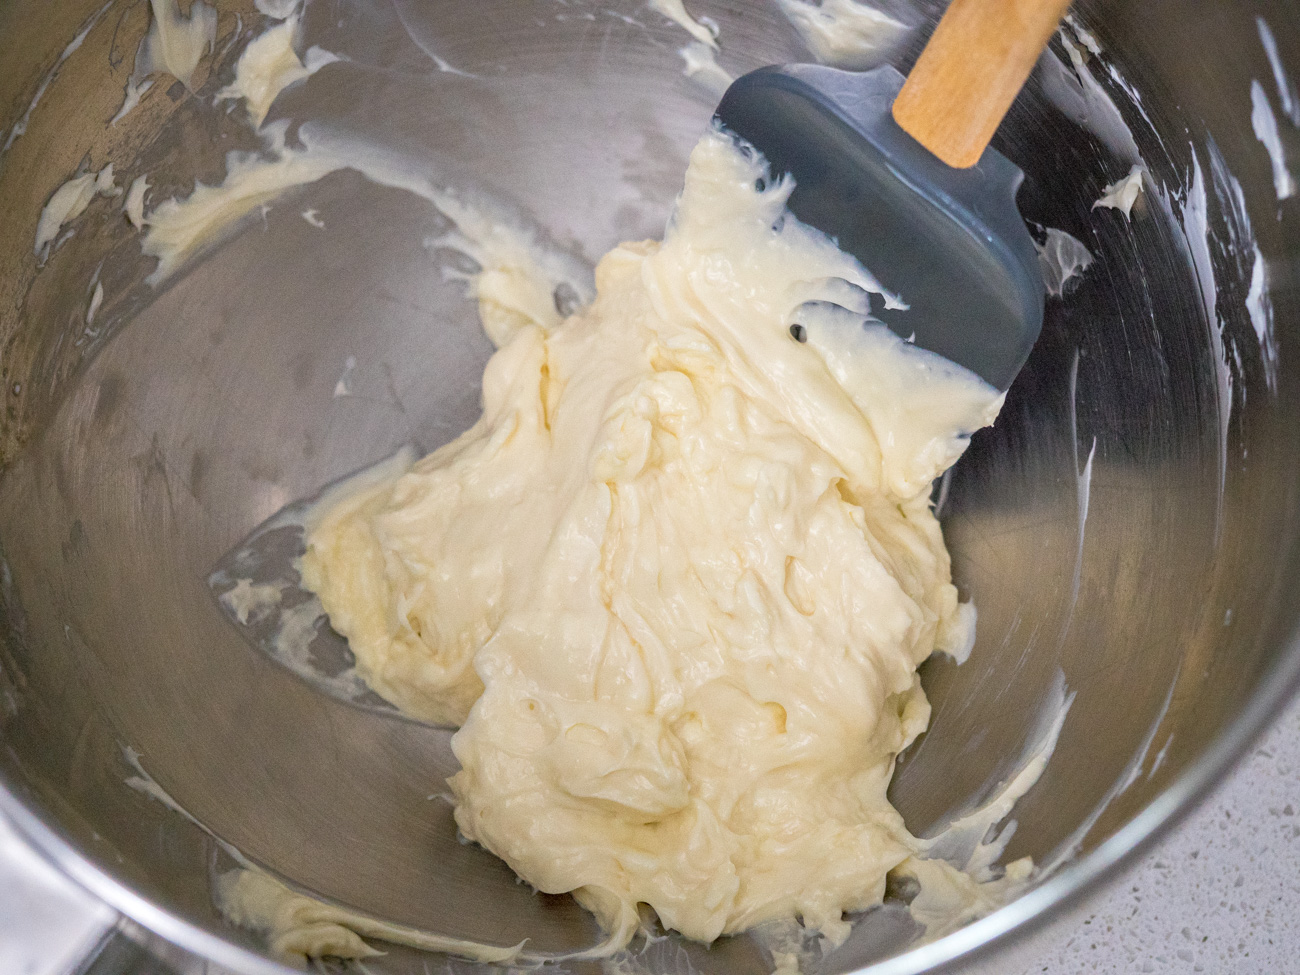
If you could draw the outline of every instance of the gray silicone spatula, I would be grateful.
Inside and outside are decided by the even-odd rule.
[[[1041,329],[1044,297],[1036,250],[1014,200],[1024,174],[988,144],[1069,5],[1069,0],[953,0],[907,80],[890,66],[858,74],[809,64],[768,67],[742,76],[729,87],[716,112],[721,123],[764,153],[774,174],[791,173],[797,184],[788,206],[797,217],[833,237],[908,305],[907,310],[872,309],[895,333],[968,368],[999,389],[1006,389],[1023,365]]]

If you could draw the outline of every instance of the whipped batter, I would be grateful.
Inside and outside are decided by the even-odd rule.
[[[97,195],[109,196],[119,192],[114,182],[114,166],[111,162],[101,170],[83,173],[68,180],[57,188],[45,205],[39,218],[35,237],[34,252],[42,261],[48,254],[64,227],[81,215]]]
[[[1140,163],[1133,165],[1127,176],[1106,186],[1101,196],[1093,205],[1092,209],[1103,208],[1115,209],[1123,213],[1126,218],[1131,218],[1131,211],[1142,191],[1145,170]]]
[[[523,959],[522,944],[504,948],[493,948],[469,941],[438,936],[399,925],[375,920],[293,891],[258,868],[250,866],[218,876],[215,886],[215,899],[221,912],[233,923],[265,933],[273,954],[305,969],[309,960],[326,956],[360,960],[384,954],[363,940],[373,938],[506,966]]]
[[[144,229],[145,195],[150,187],[147,176],[142,175],[135,178],[130,185],[126,195],[123,207],[124,214],[133,226],[138,230]]]
[[[126,83],[123,102],[109,124],[115,124],[137,107],[143,97],[153,86],[153,75],[163,73],[171,75],[193,93],[196,89],[194,76],[199,63],[214,47],[218,17],[216,9],[200,0],[191,3],[188,14],[182,13],[176,0],[150,0],[151,26],[137,50],[132,72]]]
[[[298,29],[298,15],[291,13],[280,23],[270,27],[248,44],[236,65],[234,81],[216,94],[216,102],[242,99],[254,127],[260,127],[276,98],[284,89],[314,73],[326,64],[337,60],[336,56],[313,46],[307,53],[306,62],[299,58],[293,46]]]
[[[882,65],[900,49],[914,28],[885,10],[855,0],[821,0],[816,4],[802,0],[777,0],[777,5],[799,34],[809,51],[818,62],[849,70],[865,70]]]
[[[936,650],[962,655],[973,638],[973,610],[959,603],[928,489],[960,454],[970,432],[993,421],[1002,397],[970,373],[908,344],[864,317],[876,283],[856,261],[785,212],[790,182],[769,183],[762,161],[713,131],[696,147],[666,240],[621,245],[598,264],[595,301],[560,323],[551,305],[513,301],[508,329],[488,315],[489,333],[500,347],[483,375],[484,416],[469,432],[399,474],[337,493],[310,524],[302,576],[354,650],[361,675],[376,691],[414,716],[462,725],[452,742],[463,769],[451,781],[460,831],[505,859],[526,882],[547,893],[573,892],[624,943],[638,926],[637,904],[650,904],[666,926],[703,941],[793,915],[837,942],[849,931],[843,915],[881,902],[887,873],[921,848],[885,796],[897,754],[925,728],[930,713],[915,668]]]

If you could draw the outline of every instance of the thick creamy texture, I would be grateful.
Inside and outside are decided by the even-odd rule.
[[[215,9],[199,0],[194,0],[187,15],[182,13],[176,0],[150,0],[153,17],[151,29],[146,38],[143,53],[152,71],[164,71],[177,79],[188,89],[194,90],[193,76],[199,62],[205,53],[211,51],[215,40],[217,13]],[[141,66],[137,63],[135,71],[139,71]]]
[[[293,46],[298,27],[297,15],[289,15],[283,22],[268,29],[248,44],[236,65],[234,82],[217,92],[216,101],[243,99],[254,127],[260,127],[276,97],[287,87],[309,76],[325,64],[338,60],[335,56],[314,47],[309,53],[308,64],[299,58]]]
[[[819,4],[801,0],[777,0],[778,6],[797,31],[812,54],[821,63],[850,70],[865,70],[884,64],[902,45],[913,28],[885,11],[857,0],[820,0]]]
[[[231,916],[268,932],[279,949],[301,945],[301,953],[312,958],[331,953],[361,957],[374,953],[355,933],[415,944],[429,943],[421,933],[390,927],[332,907],[326,926],[319,926],[321,905],[263,875],[265,883],[235,876],[218,886],[233,895],[220,904]],[[286,188],[316,179],[323,173],[348,164],[383,182],[390,182],[390,177],[374,177],[365,160],[360,163],[332,161],[310,153],[284,154],[282,139],[273,158],[255,160],[248,156],[248,167],[233,173],[218,193],[198,194],[191,202],[195,205],[183,214],[199,218],[195,223],[162,219],[170,214],[165,210],[151,234],[165,264],[171,253],[180,253],[183,258],[225,236],[236,223]],[[895,874],[920,878],[922,895],[912,902],[913,914],[927,923],[932,937],[954,926],[954,922],[993,907],[1005,892],[996,879],[974,884],[952,873],[940,860],[923,861],[910,856],[895,870]],[[538,326],[548,331],[556,329],[558,318],[553,312],[538,311],[549,296],[545,276],[534,275],[522,264],[519,268],[488,266],[489,273],[505,272],[505,302],[491,303],[492,286],[479,287],[480,275],[470,275],[470,284],[482,298],[490,329],[493,315],[499,315],[501,342],[509,342],[516,332]],[[1043,250],[1045,275],[1060,294],[1074,274],[1081,273],[1092,258],[1079,242],[1051,230]],[[1253,122],[1279,177],[1279,196],[1295,190],[1277,134],[1277,121],[1262,89],[1252,93],[1255,110]],[[1271,334],[1271,310],[1268,305],[1267,268],[1252,235],[1248,235],[1255,262],[1247,305],[1263,346],[1267,335]],[[246,581],[229,595],[232,609],[242,622],[257,617],[278,602],[278,590],[249,586]],[[1062,37],[1079,77],[1070,76],[1072,97],[1093,110],[1104,98],[1069,39]],[[68,55],[74,52],[105,10],[104,6],[72,41],[42,81],[25,115],[9,132],[4,149],[22,134],[33,109]],[[210,41],[201,45],[202,33],[207,30],[204,19],[193,14],[187,28],[174,3],[166,2],[165,10],[176,15],[163,23],[157,19],[151,35],[164,33],[172,23],[190,30],[198,37],[193,46],[193,64],[181,72],[192,75]],[[1085,120],[1104,137],[1130,148],[1136,158],[1136,148],[1115,107],[1107,102],[1110,114],[1094,111]],[[1198,261],[1198,270],[1208,285],[1207,300],[1213,312],[1213,280],[1208,268],[1204,190],[1202,186],[1199,208],[1190,204],[1183,219],[1189,231],[1199,226],[1204,262]],[[715,43],[697,39],[681,51],[692,77],[706,82],[722,78],[711,73],[709,58]],[[1016,778],[1000,797],[997,815],[1005,815],[1014,799],[1040,771],[1048,750],[1038,765]],[[971,868],[976,859],[949,855],[939,843],[921,842],[918,855],[943,858],[970,872],[979,881],[982,871]],[[142,226],[146,184],[142,176],[132,184],[125,210],[137,227]],[[256,0],[257,8],[271,17],[291,17],[298,5],[290,0]],[[1284,115],[1295,120],[1294,105],[1287,98],[1274,50],[1269,49]],[[978,855],[991,862],[1004,851],[1008,829],[982,844],[985,849]],[[103,297],[103,285],[95,281],[86,323],[93,321]],[[989,834],[982,818],[971,815],[952,825],[963,828],[968,820],[977,819],[975,828],[963,831],[972,836]],[[442,943],[441,947],[473,956],[480,954],[475,945]],[[1074,25],[1080,43],[1094,54],[1101,54],[1096,42]],[[1005,879],[1018,882],[1023,878],[1024,863],[1010,865]],[[255,187],[258,178],[277,172],[283,177],[277,188],[273,181]],[[328,925],[335,922],[352,932],[338,940]],[[820,10],[857,7],[849,0],[837,4],[827,1]],[[655,6],[678,10],[688,19],[680,0]],[[136,99],[153,82],[142,79],[136,91]],[[128,783],[145,791],[156,791],[156,784],[146,783],[152,790],[133,780]],[[1148,189],[1155,198],[1163,188],[1157,183],[1148,183]],[[251,88],[247,98],[252,117],[256,95]],[[1122,186],[1132,187],[1131,181],[1107,187],[1107,195]],[[1082,526],[1087,501],[1081,502],[1080,533],[1082,546]],[[128,104],[123,106],[123,114],[135,103],[129,101],[133,89],[128,84]],[[796,0],[786,6],[813,8]],[[1086,498],[1085,475],[1081,475],[1081,493]],[[177,232],[173,243],[165,239],[166,232]],[[169,212],[175,218],[183,215],[179,206]],[[303,617],[304,628],[314,625],[314,620]],[[309,50],[304,69],[314,64]],[[201,3],[195,5],[200,13],[210,10]],[[1097,62],[1090,62],[1092,72],[1100,71]],[[168,803],[184,816],[185,812],[168,799]],[[1111,67],[1111,78],[1124,87]],[[1126,783],[1142,764],[1139,760]],[[167,70],[165,65],[144,70]],[[1221,395],[1221,400],[1230,403],[1231,397]],[[694,25],[712,34],[705,25]],[[954,902],[962,916],[954,914]],[[229,208],[215,206],[219,200]],[[1122,141],[1114,134],[1122,130]],[[1086,833],[1088,822],[1078,835]],[[1091,453],[1085,471],[1090,469]]]
[[[136,107],[154,83],[149,76],[158,73],[170,74],[191,91],[195,91],[194,74],[203,55],[212,50],[215,40],[218,17],[216,9],[200,0],[191,3],[188,14],[183,14],[176,0],[150,0],[151,18],[150,30],[138,47],[132,72],[126,83],[123,102],[109,124],[118,122]]]
[[[230,233],[242,219],[259,206],[274,200],[288,189],[315,181],[339,167],[330,163],[283,150],[284,124],[267,125],[268,134],[276,143],[277,155],[269,160],[259,153],[232,152],[228,154],[226,178],[218,187],[199,183],[187,198],[165,200],[142,218],[147,229],[142,246],[143,253],[159,258],[158,267],[145,279],[154,287],[169,277],[187,260]]]
[[[144,228],[144,217],[145,197],[150,185],[146,175],[140,175],[133,180],[127,192],[123,206],[123,211],[127,218],[136,229],[140,230]]]
[[[73,221],[85,211],[96,195],[111,195],[119,191],[114,182],[114,165],[110,163],[98,172],[88,172],[70,179],[64,183],[53,193],[43,209],[39,218],[35,237],[34,252],[42,260],[46,257],[64,226]]]
[[[187,15],[182,13],[176,0],[150,0],[152,19],[151,27],[138,52],[133,75],[146,75],[156,72],[165,72],[178,80],[188,89],[194,90],[193,76],[199,62],[204,54],[212,50],[218,17],[215,9],[200,0],[194,0]]]
[[[1116,209],[1123,213],[1125,217],[1131,217],[1131,211],[1142,190],[1145,170],[1141,164],[1134,164],[1126,177],[1108,185],[1104,189],[1102,195],[1093,205],[1092,210],[1101,207]]]
[[[310,526],[302,576],[351,645],[366,682],[412,715],[463,725],[452,743],[463,768],[451,781],[461,831],[496,853],[539,890],[574,894],[624,941],[638,927],[637,903],[649,903],[666,925],[701,941],[795,914],[836,941],[848,932],[842,914],[880,903],[887,873],[920,847],[885,796],[896,756],[926,725],[929,711],[915,668],[935,650],[963,653],[972,638],[973,612],[959,605],[939,527],[929,507],[929,484],[963,452],[968,432],[993,421],[1002,397],[972,376],[862,320],[875,281],[852,259],[784,212],[788,181],[762,189],[764,167],[716,131],[698,144],[665,242],[621,245],[600,261],[595,301],[562,323],[513,301],[510,328],[488,327],[499,348],[483,376],[484,416],[471,430],[393,479],[339,495]]]
[[[1297,193],[1297,181],[1289,168],[1277,120],[1268,97],[1260,81],[1254,80],[1251,87],[1252,112],[1251,117],[1252,127],[1257,139],[1266,150],[1272,167],[1275,190],[1279,202],[1289,198]]]
[[[507,948],[495,948],[473,942],[439,936],[369,918],[294,891],[266,873],[252,866],[221,874],[215,881],[215,900],[223,915],[233,923],[266,933],[273,955],[305,969],[309,960],[328,956],[349,959],[362,959],[384,954],[364,941],[365,937],[507,966],[521,958],[523,944]]]

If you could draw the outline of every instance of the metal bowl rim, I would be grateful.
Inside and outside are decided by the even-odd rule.
[[[857,970],[856,975],[920,975],[959,960],[968,961],[1008,942],[1007,936],[1016,930],[1025,933],[1049,921],[1053,913],[1093,892],[1175,826],[1204,799],[1232,765],[1267,728],[1300,686],[1300,629],[1296,629],[1273,667],[1267,672],[1244,710],[1233,720],[1212,745],[1143,810],[1098,847],[1062,869],[1056,876],[991,914],[940,939]],[[76,883],[139,925],[181,948],[246,975],[290,975],[295,970],[233,942],[153,902],[91,861],[74,843],[25,804],[0,773],[0,809],[37,851]]]

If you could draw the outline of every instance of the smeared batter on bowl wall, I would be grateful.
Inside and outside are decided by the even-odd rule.
[[[622,245],[599,262],[595,301],[558,325],[518,317],[511,329],[491,329],[499,348],[483,377],[484,416],[471,430],[392,479],[338,499],[310,525],[302,574],[356,654],[359,672],[375,690],[414,716],[463,724],[452,744],[463,768],[452,780],[458,826],[542,892],[573,892],[622,943],[639,927],[637,904],[650,904],[667,927],[703,941],[793,915],[838,943],[849,931],[843,915],[881,902],[888,872],[922,848],[885,797],[896,756],[925,728],[930,712],[915,669],[937,649],[961,656],[973,640],[973,610],[960,604],[928,490],[1001,406],[1001,394],[962,369],[909,345],[864,315],[876,283],[856,261],[785,212],[790,183],[769,184],[762,161],[715,130],[696,147],[666,240]]]
[[[789,186],[771,185],[761,163],[715,131],[699,145],[665,243],[623,245],[604,259],[594,301],[581,273],[490,206],[465,196],[401,155],[304,120],[289,142],[287,119],[264,122],[277,94],[335,58],[315,47],[299,56],[298,17],[291,11],[247,46],[216,104],[239,100],[263,150],[229,154],[225,180],[145,210],[146,177],[133,181],[125,208],[159,263],[148,283],[159,286],[287,192],[345,168],[430,202],[457,228],[425,244],[467,255],[476,270],[443,270],[465,280],[498,353],[485,377],[485,415],[472,431],[419,463],[402,455],[331,491],[305,521],[313,545],[303,569],[358,657],[348,676],[422,719],[465,725],[455,742],[465,770],[453,780],[460,827],[544,891],[572,891],[599,915],[610,936],[565,960],[614,956],[645,919],[635,906],[649,902],[667,925],[699,940],[751,928],[783,971],[802,964],[803,920],[819,953],[845,938],[848,913],[880,903],[887,873],[911,887],[911,913],[932,939],[996,908],[1031,880],[1028,858],[997,868],[1013,827],[994,828],[1042,772],[1072,700],[1062,684],[1043,735],[989,798],[923,839],[912,837],[885,796],[896,756],[929,720],[914,667],[936,649],[964,659],[973,638],[973,608],[959,606],[927,488],[964,449],[966,434],[994,418],[1001,400],[974,377],[901,341],[867,316],[875,282],[862,267],[784,212]],[[263,932],[273,953],[295,959],[374,954],[367,937],[489,960],[558,961],[518,946],[481,945],[412,930],[314,899],[231,852],[239,868],[216,879],[214,902],[230,922]],[[283,589],[233,576],[221,599],[241,626],[278,606]],[[321,618],[312,603],[295,603],[275,638],[304,656]]]

